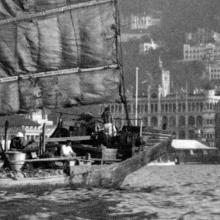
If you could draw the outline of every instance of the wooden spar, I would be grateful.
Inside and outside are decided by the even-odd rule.
[[[8,121],[6,119],[5,126],[5,135],[4,133],[5,137],[5,141],[4,145],[5,143],[4,150],[1,144],[0,142],[0,147],[2,158],[3,159],[6,166],[10,168],[11,168],[10,165],[10,164],[6,155],[5,152],[7,148],[8,133],[8,129],[9,125]]]
[[[46,125],[44,122],[42,129],[42,153],[45,153],[46,149],[45,142],[45,137],[46,129]]]
[[[8,131],[9,123],[6,119],[5,124],[4,137],[5,142],[4,143],[4,151],[7,151],[8,135]]]
[[[10,161],[11,163],[20,162],[46,162],[63,161],[72,161],[77,160],[85,162],[93,162],[98,161],[96,162],[101,162],[102,159],[98,158],[82,159],[84,158],[78,157],[57,157],[53,158],[42,158],[32,159],[18,160],[14,160]],[[119,162],[122,160],[118,159],[107,159],[109,160],[104,160],[104,162]]]
[[[117,63],[120,64],[121,76],[121,85],[120,89],[122,94],[121,100],[122,98],[122,102],[124,105],[124,109],[126,117],[127,125],[130,126],[131,126],[131,121],[129,117],[129,115],[127,101],[125,89],[124,71],[122,61],[123,61],[123,57],[122,48],[120,43],[121,41],[121,37],[120,30],[118,27],[120,27],[120,18],[119,13],[117,0],[114,0],[115,7],[116,11],[116,19],[115,17],[117,28],[116,41],[117,59]],[[119,43],[118,39],[120,39],[120,41]]]
[[[28,20],[40,17],[44,17],[45,16],[54,14],[58,13],[62,13],[66,11],[75,10],[79,9],[80,8],[89,7],[103,4],[113,2],[113,0],[100,0],[98,1],[95,0],[91,1],[82,3],[74,4],[61,7],[55,9],[45,10],[41,12],[30,14],[26,14],[26,13],[21,15],[14,18],[11,18],[3,20],[0,21],[0,26],[3,25],[10,23],[22,21]]]
[[[74,136],[72,137],[63,137],[53,138],[49,138],[45,139],[45,142],[63,142],[68,140],[73,141],[78,141],[89,140],[92,138],[89,136]]]
[[[45,139],[45,122],[42,127],[42,131],[40,135],[39,148],[39,155],[42,155],[45,151],[46,150],[45,147],[45,142],[46,144]]]
[[[42,72],[31,74],[22,75],[22,74],[18,76],[10,76],[8,77],[0,78],[0,83],[12,82],[13,81],[18,81],[18,79],[23,79],[23,80],[31,78],[39,78],[53,76],[62,75],[66,75],[76,73],[88,72],[93,71],[98,71],[108,69],[117,69],[118,67],[118,65],[114,64],[115,65],[104,66],[92,68],[85,68],[81,69],[77,67],[77,68],[64,69],[62,70],[52,71]]]
[[[91,145],[87,145],[79,144],[81,145],[76,145],[72,146],[73,149],[77,149],[84,150],[88,152],[93,152],[100,153],[103,151],[99,148],[90,146]]]

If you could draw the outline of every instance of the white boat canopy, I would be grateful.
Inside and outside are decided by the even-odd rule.
[[[214,147],[210,147],[196,140],[192,140],[178,139],[173,139],[171,145],[174,149],[179,150],[216,150],[218,149]]]

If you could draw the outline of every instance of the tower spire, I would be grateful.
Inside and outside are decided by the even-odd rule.
[[[163,60],[162,62],[160,55],[159,57],[159,61],[158,59],[160,69],[163,69]]]

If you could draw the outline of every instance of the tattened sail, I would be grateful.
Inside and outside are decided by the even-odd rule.
[[[0,0],[0,114],[9,114],[23,111],[28,112],[42,107],[51,108],[67,107],[75,105],[93,104],[107,102],[112,102],[119,99],[120,74],[118,66],[117,55],[117,29],[116,10],[115,0],[93,0],[89,1],[69,0]]]

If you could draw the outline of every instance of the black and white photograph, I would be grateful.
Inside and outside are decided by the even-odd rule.
[[[0,0],[0,220],[167,220],[220,220],[220,0]]]

